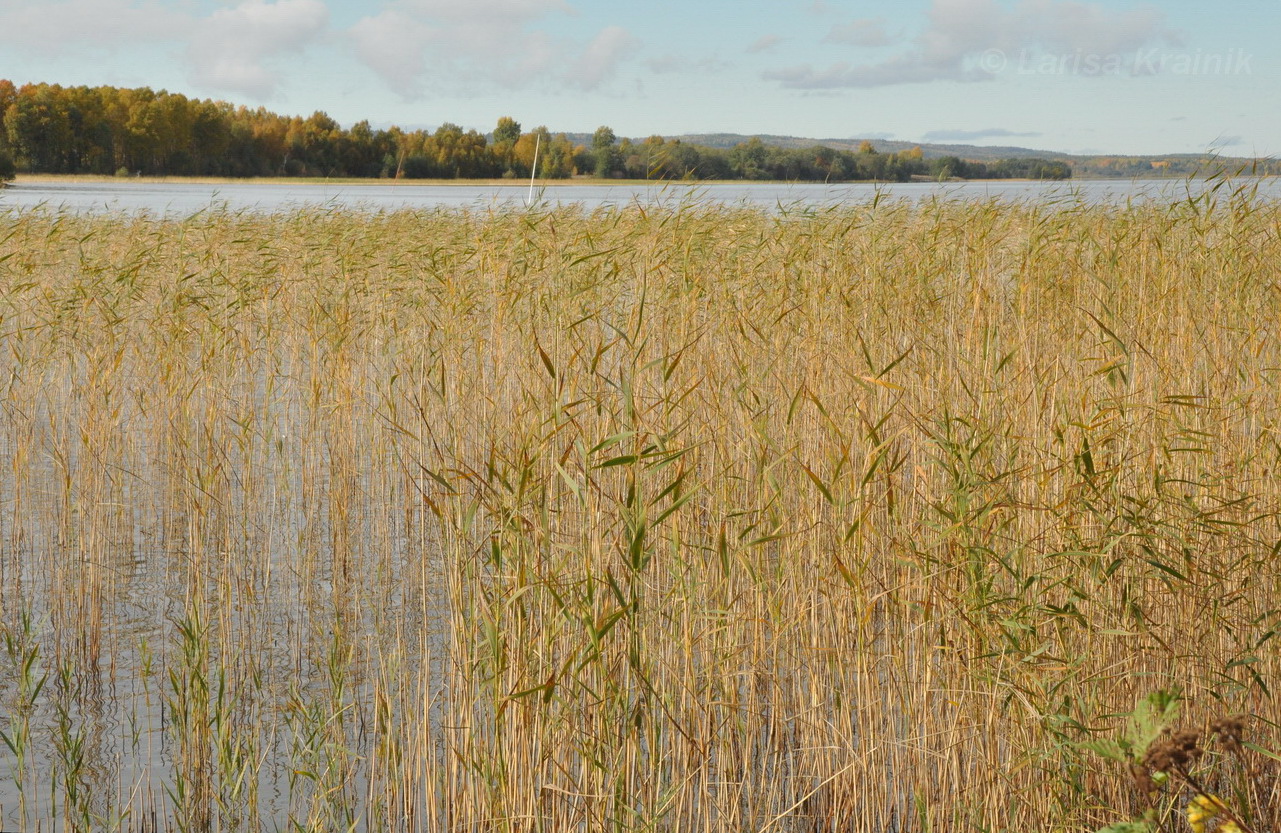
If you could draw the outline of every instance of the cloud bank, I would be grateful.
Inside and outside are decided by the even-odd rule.
[[[0,0],[0,27],[10,48],[27,55],[124,54],[144,47],[161,49],[180,60],[192,85],[203,91],[269,101],[281,86],[292,59],[317,46],[344,49],[394,91],[409,99],[431,90],[471,93],[493,88],[517,89],[541,86],[584,91],[604,88],[639,49],[639,40],[625,28],[610,24],[578,39],[555,34],[559,24],[578,13],[566,0],[385,0],[366,4],[363,17],[344,30],[333,29],[328,0],[221,0],[205,11],[196,3],[159,0]]]
[[[108,49],[125,44],[183,37],[191,30],[191,18],[153,0],[57,0],[53,2],[24,2],[20,0],[0,0],[0,32],[4,32],[6,40],[28,53],[54,55],[86,46]]]
[[[636,50],[639,41],[622,26],[606,26],[584,43],[553,37],[548,30],[556,17],[573,14],[573,9],[562,0],[391,0],[382,9],[359,20],[348,32],[356,57],[395,91],[410,99],[435,85],[451,88],[496,86],[511,89],[555,81],[584,91],[599,88],[614,76],[619,66]]]
[[[28,54],[56,55],[85,49],[107,53],[148,45],[178,44],[192,83],[210,91],[239,93],[262,100],[271,97],[282,78],[276,59],[303,51],[323,37],[328,27],[329,13],[323,0],[246,0],[219,8],[204,16],[195,13],[189,5],[176,6],[149,0],[63,0],[27,2],[0,0],[0,27],[9,42]]]
[[[1010,8],[991,0],[933,0],[926,27],[900,51],[880,61],[864,63],[838,62],[824,67],[802,64],[769,71],[762,76],[793,89],[866,88],[942,80],[975,81],[992,79],[993,73],[976,64],[976,57],[993,49],[1011,55],[1028,48],[1057,53],[1113,54],[1137,49],[1153,42],[1176,42],[1160,10],[1150,6],[1115,12],[1098,3],[1069,0],[1021,0]],[[859,46],[876,45],[879,32],[866,20],[833,27],[826,40]]]
[[[199,35],[192,40],[186,52],[194,81],[204,87],[243,93],[258,98],[268,98],[275,90],[278,80],[277,72],[270,65],[272,58],[301,51],[321,37],[328,27],[328,9],[322,0],[280,0],[270,3],[259,0],[249,0],[233,7],[218,9],[201,23]]]

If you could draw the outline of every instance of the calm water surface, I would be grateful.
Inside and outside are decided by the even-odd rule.
[[[257,790],[240,812],[257,811],[265,829],[293,829],[336,794],[362,814],[383,785],[369,780],[387,738],[432,739],[407,756],[426,785],[468,727],[443,720],[450,624],[445,589],[422,578],[439,572],[432,520],[420,496],[428,492],[402,471],[417,451],[371,412],[338,402],[383,402],[381,390],[333,387],[329,365],[306,343],[255,359],[217,364],[224,352],[197,341],[189,365],[179,349],[161,372],[137,354],[95,354],[106,371],[96,376],[71,323],[110,311],[67,297],[22,302],[51,317],[45,322],[28,313],[20,327],[0,303],[0,379],[9,379],[0,395],[0,611],[11,640],[0,640],[0,731],[28,742],[0,743],[0,831],[52,830],[65,821],[69,784],[108,830],[122,806],[163,808],[186,759],[172,714],[195,687],[178,628],[188,609],[188,576],[197,563],[238,577],[212,587],[230,597],[217,609],[237,612],[216,623],[227,643],[255,646],[244,656],[211,655],[232,680],[229,713],[242,727],[247,758],[217,762],[223,791],[239,771]],[[0,212],[44,207],[75,212],[121,212],[183,217],[211,208],[282,213],[306,207],[346,210],[520,207],[528,188],[500,186],[149,183],[125,182],[24,182],[0,192]],[[776,208],[866,203],[878,195],[913,200],[935,197],[1077,203],[1184,200],[1214,184],[1179,181],[1005,182],[820,185],[771,184],[552,186],[538,192],[542,201],[596,207],[707,202]],[[371,647],[338,672],[336,621]],[[104,644],[92,653],[63,622],[99,622]],[[38,703],[24,705],[23,670],[26,660],[47,683]],[[397,693],[394,727],[376,731],[383,690]],[[1281,198],[1281,179],[1238,181],[1220,190],[1255,186],[1266,199]],[[29,646],[13,612],[18,605],[33,612]],[[422,688],[395,688],[379,677],[389,668]],[[340,722],[322,710],[341,699]],[[426,816],[425,791],[410,794]],[[82,763],[72,778],[69,758]]]
[[[14,184],[0,191],[0,209],[45,207],[80,212],[144,212],[168,216],[184,216],[211,208],[272,212],[327,206],[344,209],[387,210],[447,207],[466,208],[523,206],[529,198],[528,185],[438,185],[239,183],[30,181]],[[535,199],[552,204],[577,204],[589,209],[638,203],[648,205],[692,200],[774,207],[860,203],[882,196],[915,200],[933,197],[1051,201],[1122,202],[1129,200],[1178,201],[1221,183],[1180,180],[1103,180],[1064,182],[995,181],[953,183],[829,184],[730,183],[692,184],[549,185],[535,190]],[[1224,186],[1220,192],[1257,186],[1260,197],[1281,199],[1281,178],[1242,178]]]

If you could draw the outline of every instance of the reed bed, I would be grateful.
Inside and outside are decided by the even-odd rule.
[[[213,211],[180,220],[35,211],[0,213],[0,752],[4,830],[771,831],[1093,830],[1132,806],[1127,776],[1091,760],[1078,743],[1113,733],[1135,701],[1156,688],[1182,688],[1190,722],[1243,711],[1259,744],[1276,741],[1281,603],[1281,293],[1281,207],[1226,188],[1174,205],[934,201],[772,211],[688,203],[586,212],[577,208],[267,215]],[[1267,807],[1281,805],[1275,769],[1263,768]]]

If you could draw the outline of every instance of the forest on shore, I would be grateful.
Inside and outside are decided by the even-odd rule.
[[[729,148],[709,147],[655,135],[643,140],[620,139],[607,125],[597,129],[589,142],[578,143],[543,126],[525,132],[513,118],[501,117],[489,135],[448,122],[432,130],[377,129],[364,120],[346,128],[319,110],[306,118],[149,89],[28,84],[19,86],[0,78],[0,180],[18,173],[247,177],[490,178],[530,176],[537,150],[539,178],[558,179],[579,175],[641,179],[840,181],[905,181],[915,177],[1067,179],[1073,171],[1064,161],[1027,158],[974,161],[952,156],[927,158],[919,147],[890,153],[879,152],[867,141],[855,150],[840,150],[820,145],[789,149],[750,139]]]

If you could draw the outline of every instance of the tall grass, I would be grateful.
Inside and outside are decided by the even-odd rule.
[[[1191,718],[1251,712],[1257,741],[1275,741],[1281,619],[1281,337],[1281,207],[1224,189],[1178,204],[1099,205],[940,201],[772,212],[696,204],[618,209],[196,215],[185,220],[30,212],[0,213],[0,619],[4,829],[537,831],[1086,830],[1114,820],[1131,802],[1124,779],[1096,768],[1073,744],[1115,731],[1121,714],[1150,689],[1182,687]]]

